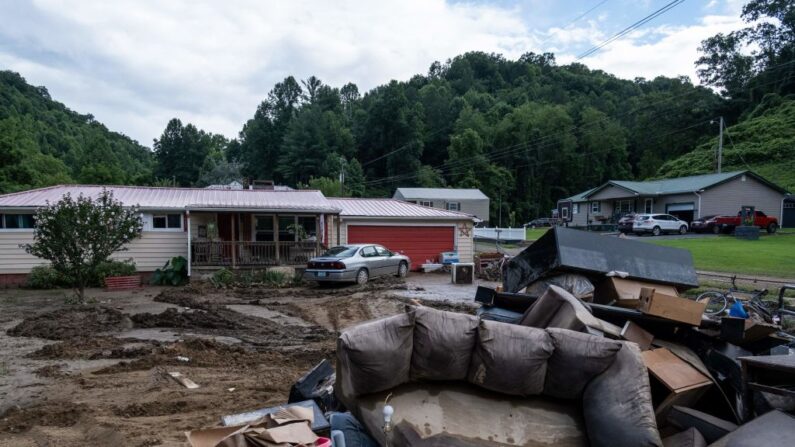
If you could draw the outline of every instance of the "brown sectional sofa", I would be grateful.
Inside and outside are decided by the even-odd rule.
[[[403,314],[370,322],[345,330],[338,339],[336,395],[381,445],[400,446],[469,446],[479,445],[640,447],[662,445],[654,417],[646,369],[636,345],[560,328],[538,328],[481,320],[473,316],[416,306]],[[393,427],[384,433],[382,410],[387,399],[394,408]]]

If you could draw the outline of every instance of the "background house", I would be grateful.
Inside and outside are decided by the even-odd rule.
[[[577,226],[613,222],[629,212],[646,213],[668,213],[688,222],[703,216],[720,214],[725,215],[735,215],[743,205],[754,205],[758,211],[777,218],[782,226],[795,226],[795,222],[782,221],[788,195],[787,191],[751,171],[740,171],[647,181],[627,181],[611,180],[599,186],[562,200],[559,202],[571,202],[571,224]]]
[[[113,259],[132,259],[141,273],[154,272],[174,256],[184,256],[189,262],[189,274],[199,270],[214,270],[221,267],[252,268],[280,265],[304,266],[311,257],[318,255],[328,246],[347,243],[379,243],[394,251],[402,252],[411,257],[413,269],[428,259],[436,260],[442,251],[458,251],[462,262],[471,262],[473,255],[472,229],[474,217],[465,213],[434,209],[391,199],[327,199],[320,191],[304,190],[170,188],[122,186],[59,185],[51,187],[0,195],[0,285],[21,285],[32,268],[47,262],[25,252],[21,245],[33,242],[35,210],[49,202],[57,202],[65,195],[95,197],[107,188],[125,206],[139,206],[144,226],[141,237],[128,244],[127,250],[115,253]]]
[[[430,208],[394,199],[341,198],[328,198],[329,202],[336,208],[341,210],[339,215],[331,218],[329,238],[331,245],[350,243],[378,243],[393,251],[402,253],[410,257],[412,270],[420,269],[420,265],[428,261],[435,262],[442,252],[457,251],[460,262],[472,262],[474,254],[473,239],[473,216],[464,213]]]
[[[397,188],[392,198],[402,200],[420,205],[452,211],[458,211],[469,214],[488,224],[490,211],[489,204],[489,197],[478,189],[429,188]]]

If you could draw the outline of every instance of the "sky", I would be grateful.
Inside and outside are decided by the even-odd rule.
[[[567,64],[636,21],[667,4],[671,0],[381,0],[377,1],[233,0],[0,0],[0,69],[19,72],[30,84],[46,86],[51,96],[79,113],[89,113],[110,129],[126,134],[149,148],[174,116],[208,131],[234,138],[276,82],[291,74],[301,80],[313,75],[335,88],[352,81],[363,92],[393,79],[406,80],[416,73],[426,73],[432,61],[443,61],[468,51],[497,52],[512,60],[527,52],[555,52],[557,64]],[[675,8],[578,62],[626,78],[685,75],[697,82],[694,64],[699,43],[709,36],[743,27],[739,15],[744,0],[686,0]]]

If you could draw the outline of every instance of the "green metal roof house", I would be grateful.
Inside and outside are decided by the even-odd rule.
[[[735,215],[743,205],[752,205],[768,215],[777,217],[782,226],[795,227],[795,216],[785,216],[785,200],[790,197],[788,192],[779,186],[748,170],[645,181],[610,180],[599,186],[559,201],[572,203],[571,224],[577,226],[608,222],[630,212],[645,213],[667,213],[689,222],[703,216],[720,214]],[[790,218],[783,221],[782,217]]]

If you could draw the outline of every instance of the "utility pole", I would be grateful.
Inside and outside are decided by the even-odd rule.
[[[722,160],[723,140],[723,136],[724,120],[722,116],[719,119],[719,139],[717,159],[717,173],[721,173],[722,169]]]
[[[501,199],[501,190],[499,190],[498,197],[498,207],[499,211],[498,224],[498,228],[502,228],[501,223],[502,214]]]

